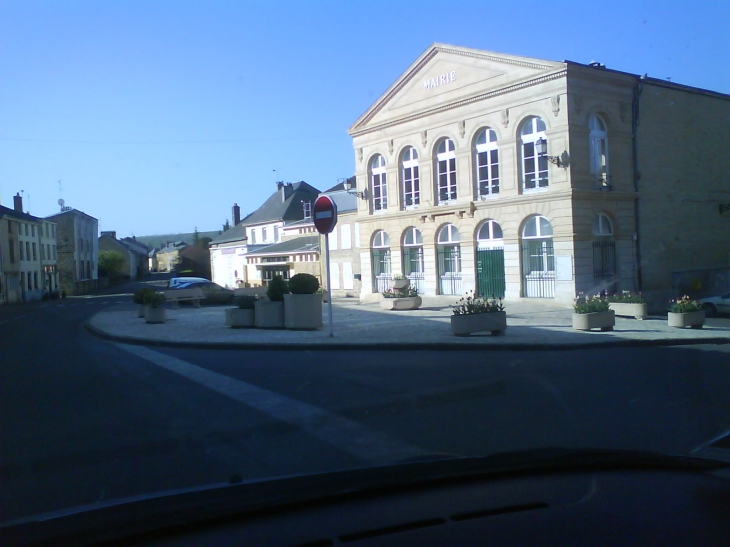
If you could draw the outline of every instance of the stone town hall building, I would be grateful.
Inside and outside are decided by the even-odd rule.
[[[554,62],[437,44],[430,46],[349,129],[354,144],[358,201],[357,220],[361,243],[362,299],[375,298],[392,274],[405,273],[423,294],[462,294],[469,290],[513,299],[537,297],[570,304],[577,293],[604,290],[639,290],[656,303],[672,297],[671,272],[691,268],[730,267],[730,96],[612,70],[597,63]]]

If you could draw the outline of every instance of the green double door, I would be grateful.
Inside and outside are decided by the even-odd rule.
[[[505,294],[505,282],[504,253],[504,249],[477,249],[476,256],[477,292],[479,296],[490,298],[492,297],[503,298]]]

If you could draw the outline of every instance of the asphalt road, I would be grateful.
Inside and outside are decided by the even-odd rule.
[[[580,350],[557,352],[400,351],[318,352],[180,350],[127,346],[98,339],[83,330],[83,322],[96,312],[114,306],[131,306],[129,296],[115,296],[116,288],[104,295],[0,308],[0,522],[67,507],[159,491],[228,482],[232,477],[248,480],[376,465],[447,454],[468,456],[540,446],[637,448],[684,453],[730,426],[730,346]]]

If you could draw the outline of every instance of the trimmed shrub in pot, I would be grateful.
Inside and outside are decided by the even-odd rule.
[[[152,292],[144,295],[144,303],[146,307],[145,312],[145,319],[147,323],[155,324],[158,323],[164,323],[166,319],[166,309],[164,306],[166,299],[164,293]]]
[[[267,290],[267,300],[259,300],[255,302],[254,324],[258,328],[283,328],[284,324],[284,296],[289,291],[287,282],[280,276],[276,275],[269,283]]]
[[[150,287],[143,287],[134,292],[133,298],[133,302],[138,305],[138,318],[145,318],[145,305],[144,298],[146,294],[154,293],[155,291]]]
[[[226,317],[225,324],[230,327],[235,328],[254,327],[254,311],[257,298],[250,295],[244,295],[235,298],[234,302],[237,306],[234,308],[226,308],[225,313]]]
[[[322,297],[319,291],[319,282],[315,276],[305,273],[300,273],[293,276],[289,281],[289,287],[291,294],[284,294],[284,326],[289,329],[316,329],[323,327],[322,316]]]

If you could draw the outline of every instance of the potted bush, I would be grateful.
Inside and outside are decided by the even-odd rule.
[[[260,299],[255,302],[254,325],[258,328],[283,328],[284,324],[284,295],[289,293],[288,284],[281,276],[275,275],[268,285],[267,290],[267,300]]]
[[[146,322],[151,324],[164,323],[166,319],[166,309],[164,306],[166,300],[164,293],[151,291],[153,292],[145,294],[144,298],[145,310],[145,318]]]
[[[668,325],[671,327],[701,329],[705,322],[705,311],[701,303],[695,300],[691,300],[689,296],[686,295],[681,298],[676,300],[670,301],[670,306],[668,314]]]
[[[574,330],[590,330],[595,328],[599,328],[603,331],[612,331],[615,324],[615,311],[609,308],[609,301],[598,295],[586,298],[581,295],[576,299],[574,306],[574,312],[572,318],[572,325]]]
[[[394,274],[391,279],[389,283],[391,290],[403,290],[409,287],[410,281],[405,275],[401,274]]]
[[[235,298],[234,302],[237,306],[234,308],[229,308],[225,309],[225,325],[233,328],[254,327],[254,311],[257,298],[251,295],[244,295]]]
[[[320,288],[318,278],[305,272],[293,275],[289,281],[289,294],[284,294],[284,326],[288,329],[316,329],[323,327],[322,316],[322,294],[317,292]]]
[[[491,298],[475,297],[471,291],[466,296],[461,298],[456,304],[452,306],[451,327],[452,333],[457,336],[467,336],[473,333],[484,332],[489,332],[493,335],[503,335],[507,327],[506,318],[506,313],[501,299]]]
[[[621,293],[608,296],[607,299],[609,303],[609,309],[613,310],[617,316],[634,317],[639,320],[645,319],[648,315],[647,304],[644,300],[641,294],[635,294],[630,291],[622,291]]]
[[[138,305],[138,318],[145,318],[145,303],[144,299],[146,294],[154,293],[155,291],[150,287],[144,287],[139,289],[134,293],[133,298],[133,302]]]
[[[385,292],[381,293],[380,307],[385,310],[409,310],[418,309],[422,303],[422,299],[418,294],[416,288],[407,285],[401,289],[393,288]]]

